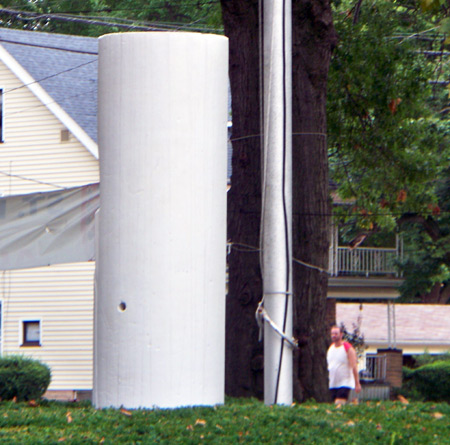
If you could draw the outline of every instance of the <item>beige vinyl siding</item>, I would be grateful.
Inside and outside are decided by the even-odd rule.
[[[68,389],[92,389],[93,355],[93,279],[95,266],[94,262],[85,262],[57,265],[46,267],[0,272],[0,284],[3,315],[3,354],[22,354],[36,358],[48,364],[52,371],[52,381],[49,389],[57,390]],[[22,325],[23,320],[41,320],[41,346],[21,347]]]
[[[99,181],[98,161],[71,133],[67,142],[61,142],[61,131],[66,128],[27,87],[22,85],[18,78],[0,61],[0,86],[3,90],[3,143],[0,143],[0,194],[4,195],[29,193],[39,191],[47,191],[62,187],[69,187],[92,183]],[[72,93],[76,95],[76,85]],[[42,183],[54,184],[47,185]]]
[[[46,267],[13,271],[0,271],[0,296],[2,303],[2,354],[18,353],[32,356],[48,364],[52,371],[51,390],[75,390],[92,389],[93,357],[93,278],[95,262],[55,265]],[[0,195],[4,196],[54,190],[58,188],[77,186],[99,181],[99,168],[97,159],[70,133],[68,141],[61,142],[61,132],[65,127],[4,64],[0,61],[0,86],[3,90],[3,143],[0,143]],[[23,320],[41,320],[41,346],[20,347]],[[74,85],[73,94],[78,94]]]

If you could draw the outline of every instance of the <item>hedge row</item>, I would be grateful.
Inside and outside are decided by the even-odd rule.
[[[406,388],[412,395],[428,401],[443,401],[450,403],[450,361],[435,361],[435,362],[427,364],[415,369],[404,368],[403,373],[405,390]]]
[[[41,398],[49,386],[51,378],[51,373],[48,366],[34,359],[16,355],[0,356],[0,400],[11,400],[15,398],[19,401],[37,399]]]

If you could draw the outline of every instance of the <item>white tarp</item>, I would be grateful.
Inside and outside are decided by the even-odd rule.
[[[95,241],[94,214],[99,207],[99,184],[88,184],[90,185],[55,191],[18,195],[0,198],[0,270],[18,269],[43,266],[60,263],[88,261],[94,259]]]

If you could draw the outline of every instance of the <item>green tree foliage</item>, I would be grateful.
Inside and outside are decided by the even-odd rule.
[[[424,222],[419,218],[404,218],[405,222],[403,229],[404,236],[407,249],[405,258],[401,265],[408,278],[403,284],[401,289],[404,300],[415,302],[445,303],[449,301],[450,295],[450,287],[449,283],[450,277],[450,168],[446,168],[438,182],[436,190],[438,202],[435,212],[439,209],[439,213],[432,217],[427,217]]]
[[[330,167],[331,178],[339,185],[339,195],[350,203],[337,211],[340,221],[370,235],[387,230],[401,229],[405,234],[406,259],[402,265],[407,278],[403,292],[410,297],[430,292],[434,286],[446,285],[449,279],[449,171],[447,167],[450,154],[447,142],[450,127],[447,118],[448,91],[442,85],[442,79],[448,79],[448,60],[443,53],[446,35],[436,34],[436,16],[426,16],[410,1],[379,1],[370,3],[357,3],[360,9],[347,2],[335,3],[335,25],[341,41],[335,51],[330,73],[328,103],[328,124]]]
[[[107,33],[116,32],[162,30],[188,30],[204,32],[218,32],[221,28],[221,16],[219,3],[211,0],[111,0],[5,0],[2,4],[4,11],[0,13],[0,22],[2,26],[23,29],[78,35],[97,36]]]
[[[329,79],[328,124],[331,174],[333,178],[340,186],[339,193],[343,198],[355,200],[355,205],[350,209],[360,227],[369,228],[371,223],[394,228],[397,216],[407,212],[425,213],[429,211],[428,204],[436,202],[434,188],[429,185],[440,173],[440,153],[442,149],[442,135],[439,129],[439,124],[428,104],[432,91],[428,81],[432,75],[432,68],[418,52],[413,41],[395,39],[401,13],[387,3],[376,2],[361,11],[359,19],[355,25],[349,16],[335,22],[341,40],[335,52]]]
[[[109,10],[111,15],[139,21],[176,30],[185,29],[212,31],[216,32],[222,28],[221,14],[219,2],[208,0],[199,0],[197,1],[187,0],[103,0]]]
[[[1,3],[4,11],[0,13],[0,22],[2,27],[9,27],[19,29],[50,32],[67,34],[91,36],[98,36],[105,32],[105,28],[100,26],[89,25],[88,17],[101,15],[104,10],[101,0],[38,0],[34,1],[26,0],[6,0]]]

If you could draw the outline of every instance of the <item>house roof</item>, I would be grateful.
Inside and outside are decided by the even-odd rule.
[[[97,76],[98,42],[96,38],[44,33],[33,31],[26,31],[0,28],[0,44],[32,78],[76,123],[89,137],[93,142],[97,143]],[[69,128],[73,133],[76,129]],[[34,84],[30,84],[30,90]]]
[[[395,318],[396,338],[397,344],[408,345],[447,345],[450,351],[450,305],[414,304],[395,304]],[[387,304],[365,303],[361,305],[353,303],[337,303],[336,308],[336,320],[339,325],[342,321],[348,330],[353,330],[353,324],[357,324],[358,316],[361,316],[361,330],[367,343],[388,343],[388,329]]]

